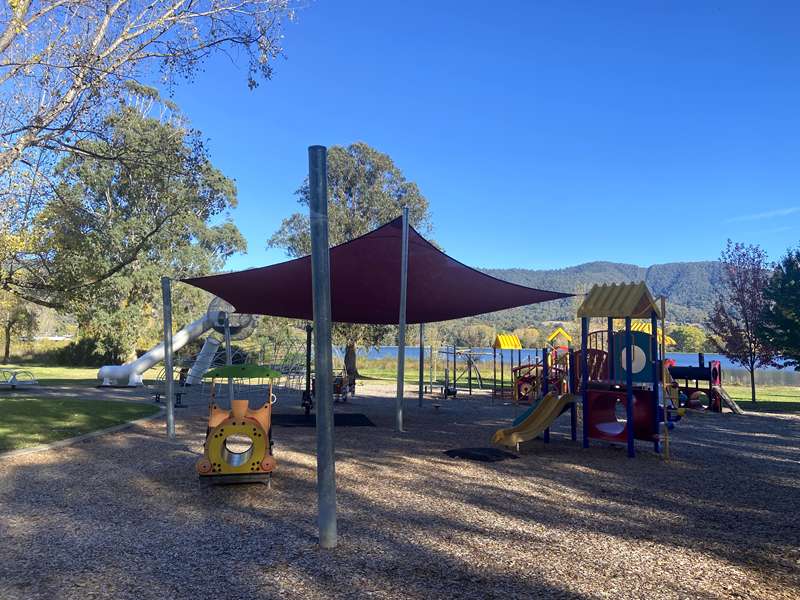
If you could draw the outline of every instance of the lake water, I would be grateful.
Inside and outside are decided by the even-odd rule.
[[[758,370],[757,382],[762,384],[781,385],[800,385],[800,373],[791,369],[781,370],[772,367]],[[738,383],[743,382],[746,377],[746,372],[741,366],[735,364],[723,355],[712,353],[704,353],[706,364],[712,360],[719,360],[723,368],[723,373],[727,380],[732,380]],[[397,359],[398,346],[383,346],[377,348],[359,349],[358,356],[369,359]],[[698,365],[698,355],[694,353],[686,353],[668,352],[667,357],[675,360],[679,366],[693,366]],[[473,348],[476,362],[491,363],[493,359],[493,350],[489,348]],[[519,352],[524,363],[537,360],[541,355],[541,349],[524,349]],[[512,352],[515,366],[518,361],[518,351],[498,350],[497,355],[498,364],[502,352],[504,365],[509,366]],[[416,361],[419,356],[419,346],[406,346],[406,359]],[[437,363],[444,361],[444,354],[439,349],[435,349]],[[426,362],[430,360],[430,347],[424,347],[424,358]],[[338,354],[344,356],[340,349]]]
[[[359,349],[358,355],[370,359],[378,359],[397,358],[398,346],[383,346],[377,348]],[[698,365],[698,355],[694,353],[686,353],[668,352],[667,357],[676,360],[677,365],[688,366]],[[719,360],[723,368],[741,368],[722,355],[711,353],[704,353],[706,363],[711,360]],[[474,359],[481,362],[491,362],[493,358],[493,350],[489,348],[472,348],[474,352],[478,354]],[[541,349],[524,349],[520,351],[523,363],[538,359],[541,354]],[[407,359],[417,359],[419,355],[419,346],[406,346],[406,355]],[[508,365],[513,351],[515,365],[518,361],[518,351],[503,350],[503,360]],[[425,361],[430,358],[430,347],[425,347]],[[499,363],[501,351],[498,351],[497,358]],[[443,361],[445,354],[440,354]]]

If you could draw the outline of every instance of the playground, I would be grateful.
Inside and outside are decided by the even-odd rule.
[[[405,386],[404,323],[427,323],[563,298],[571,295],[511,284],[457,263],[408,227],[406,215],[331,251],[332,321],[392,324],[402,306],[396,393],[377,382],[357,382],[332,362],[330,338],[319,344],[321,321],[310,307],[311,260],[303,258],[272,266],[183,281],[216,294],[205,314],[174,332],[169,280],[163,279],[165,340],[130,363],[100,367],[94,386],[42,385],[34,372],[7,368],[3,385],[10,396],[36,395],[106,406],[111,399],[139,416],[164,411],[107,434],[82,437],[75,443],[1,456],[0,493],[4,592],[24,598],[84,598],[89,591],[116,598],[310,598],[351,597],[568,598],[795,597],[800,585],[800,525],[795,508],[800,494],[800,415],[747,413],[726,390],[722,365],[699,354],[695,365],[679,365],[666,356],[666,301],[654,298],[644,282],[596,285],[580,300],[580,341],[559,328],[524,362],[519,338],[499,333],[492,347],[492,368],[477,369],[480,351],[444,347],[444,379],[425,386],[425,364],[419,363],[418,386]],[[254,330],[257,315],[277,315],[307,321],[305,351],[291,350],[283,362],[234,355],[231,341],[245,339]],[[203,341],[198,353],[187,360],[174,354],[191,340]],[[370,277],[349,269],[350,260],[370,256]],[[403,264],[402,302],[374,291],[395,289]],[[332,502],[336,521],[323,521],[322,499]],[[327,495],[320,481],[328,476],[339,495]]]
[[[328,598],[333,597],[600,598],[795,598],[800,584],[800,525],[796,511],[800,473],[800,417],[793,415],[694,413],[681,420],[669,463],[643,447],[635,460],[626,459],[624,446],[596,443],[588,450],[571,441],[567,414],[553,425],[550,444],[535,440],[519,457],[495,463],[452,459],[442,452],[452,448],[487,445],[491,432],[512,420],[514,405],[493,403],[487,392],[442,401],[441,409],[417,408],[414,397],[407,398],[407,432],[395,433],[393,390],[377,385],[360,386],[356,397],[335,407],[336,413],[364,413],[375,427],[336,427],[338,505],[341,541],[336,551],[322,552],[317,545],[314,427],[273,427],[278,473],[269,490],[262,484],[202,487],[194,471],[205,441],[207,408],[202,398],[178,412],[176,440],[166,438],[161,419],[54,451],[0,459],[0,554],[4,596],[34,598],[83,598],[95,593],[114,598]],[[274,415],[301,415],[299,392],[279,393]],[[148,403],[140,388],[114,391]]]

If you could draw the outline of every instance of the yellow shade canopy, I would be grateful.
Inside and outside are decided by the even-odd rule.
[[[522,349],[521,343],[517,335],[506,333],[498,333],[492,346],[493,349],[509,350]]]

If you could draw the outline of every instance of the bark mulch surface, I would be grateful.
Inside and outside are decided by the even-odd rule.
[[[406,434],[394,432],[394,402],[388,388],[371,388],[335,411],[366,414],[376,427],[336,427],[339,548],[321,552],[316,543],[315,429],[302,427],[273,429],[278,466],[271,489],[259,484],[203,488],[193,468],[202,448],[205,424],[202,406],[178,411],[178,439],[166,440],[163,419],[57,450],[0,459],[0,599],[169,598],[704,598],[800,598],[800,415],[690,415],[673,431],[672,461],[666,464],[643,443],[635,460],[626,459],[625,449],[595,442],[588,451],[569,439],[569,415],[562,416],[549,444],[534,440],[516,460],[478,462],[449,458],[444,450],[488,446],[492,432],[512,419],[514,407],[491,405],[487,397],[461,398],[418,409],[414,398],[406,401]],[[283,393],[275,412],[296,413],[299,399]]]

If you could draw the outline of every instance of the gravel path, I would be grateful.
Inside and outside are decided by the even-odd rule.
[[[0,599],[121,598],[619,598],[800,598],[800,416],[734,415],[692,415],[680,423],[673,438],[674,459],[666,465],[643,443],[635,461],[625,458],[625,449],[596,443],[587,451],[568,439],[568,417],[562,417],[549,445],[535,440],[521,458],[497,463],[478,463],[447,458],[442,451],[463,446],[486,446],[493,430],[513,417],[513,407],[490,405],[486,397],[448,401],[439,412],[407,402],[405,435],[393,432],[393,404],[388,388],[376,388],[335,410],[366,413],[378,427],[336,428],[340,546],[327,553],[316,548],[314,429],[275,427],[277,470],[271,490],[259,484],[201,488],[192,466],[202,447],[205,424],[200,408],[179,411],[178,440],[167,441],[162,420],[55,451],[0,460]],[[299,400],[282,395],[277,412],[291,412]]]

